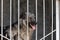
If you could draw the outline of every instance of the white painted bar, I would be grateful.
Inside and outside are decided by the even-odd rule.
[[[19,33],[20,35],[20,25],[19,27],[20,23],[19,24],[20,20],[19,22],[20,16],[20,0],[18,0],[18,40],[20,40],[19,36],[20,37]]]
[[[43,0],[43,36],[45,36],[45,0]],[[46,38],[42,39],[45,40],[45,39]]]
[[[52,32],[53,30],[53,0],[52,1]],[[53,40],[53,32],[51,36],[52,37],[51,40]]]
[[[12,25],[12,0],[10,0],[10,40],[12,39],[11,36],[11,35],[12,29],[11,31]]]
[[[36,23],[37,21],[37,0],[36,1]],[[36,40],[37,40],[37,26],[39,25],[36,25]]]
[[[3,36],[3,0],[1,0],[1,33]],[[3,40],[3,37],[1,37],[1,40]]]
[[[29,40],[28,34],[29,36],[28,31],[28,20],[29,8],[29,0],[27,0],[27,40]]]
[[[59,0],[56,0],[56,40],[59,40]]]

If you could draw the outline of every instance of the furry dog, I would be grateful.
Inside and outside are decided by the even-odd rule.
[[[22,40],[27,40],[27,37],[29,37],[29,39],[28,40],[31,40],[31,38],[33,31],[37,28],[35,27],[36,25],[35,17],[33,13],[28,13],[28,22],[27,21],[27,13],[23,13],[21,14],[20,15],[20,25],[19,26],[20,26],[19,30],[20,28],[19,37],[20,35],[19,39]],[[12,25],[11,36],[12,40],[18,40],[18,27],[18,23],[14,23],[16,24]],[[10,38],[10,28],[7,28],[7,29],[4,34],[9,38]],[[28,34],[30,35],[27,35],[27,26],[28,28]],[[28,23],[28,27],[27,24],[27,22]]]

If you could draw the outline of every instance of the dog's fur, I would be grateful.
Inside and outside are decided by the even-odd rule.
[[[34,14],[32,13],[28,13],[28,34],[30,35],[27,35],[27,13],[23,13],[21,14],[20,15],[20,25],[19,26],[20,26],[19,30],[20,28],[19,32],[20,30],[19,37],[20,35],[19,39],[22,40],[27,40],[27,37],[29,37],[29,39],[28,40],[31,40],[31,37],[34,30],[33,30],[31,26],[32,25],[36,25],[35,18]],[[18,40],[18,28],[18,24],[14,24],[12,27],[12,30],[11,33],[12,31],[11,36],[12,40]],[[9,38],[10,38],[10,28],[9,28],[5,31],[5,35]],[[31,25],[30,25],[30,24],[31,24]]]

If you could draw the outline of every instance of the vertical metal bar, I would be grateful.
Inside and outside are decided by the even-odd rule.
[[[60,20],[59,15],[59,8],[60,10],[59,4],[59,0],[56,0],[56,40],[59,40],[59,18]]]
[[[43,0],[43,36],[45,36],[45,0]],[[45,40],[45,38],[43,39]]]
[[[11,28],[12,30],[12,0],[10,0],[10,40],[12,39],[11,36],[12,32]]]
[[[19,22],[20,12],[20,0],[18,0],[18,40],[20,40],[19,36],[20,37],[19,33],[20,35],[20,25],[19,27],[20,23],[19,24],[20,20]]]
[[[52,1],[52,32],[53,30],[53,0]],[[53,32],[52,35],[52,39],[50,40],[53,40]]]
[[[36,23],[37,21],[37,0],[36,1]],[[36,40],[37,40],[37,24],[36,26]]]
[[[28,20],[29,8],[29,0],[27,0],[27,40],[29,40],[28,34],[29,36],[28,31]]]
[[[3,0],[1,0],[1,33],[3,36]],[[3,37],[1,37],[1,40],[3,40]]]

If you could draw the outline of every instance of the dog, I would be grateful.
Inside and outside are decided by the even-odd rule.
[[[20,30],[19,30],[19,38],[20,40],[27,40],[27,37],[29,37],[28,40],[31,40],[32,34],[34,30],[37,28],[35,26],[36,26],[36,21],[35,21],[35,17],[33,13],[28,13],[28,22],[27,22],[27,13],[22,13],[22,14],[20,14],[19,24],[20,24],[19,26],[21,27],[19,27]],[[15,23],[15,24],[12,25],[12,29],[11,29],[11,38],[12,38],[12,40],[18,40],[18,22]],[[8,38],[10,38],[10,28],[7,28],[7,29],[4,34],[5,34],[5,36],[7,36]],[[28,35],[27,35],[27,27],[28,27]],[[27,26],[27,25],[29,25]],[[28,24],[27,23],[28,23]]]

